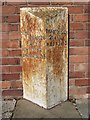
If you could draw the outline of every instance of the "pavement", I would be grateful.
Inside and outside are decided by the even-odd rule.
[[[11,100],[4,100],[6,101],[2,100],[2,118],[11,118],[13,114],[14,108],[15,110],[16,100],[15,99]]]
[[[37,118],[38,120],[42,120],[46,118],[59,118],[57,119],[64,118],[77,118],[81,119],[81,120],[85,118],[89,118],[88,115],[89,117],[88,112],[88,103],[87,105],[84,101],[83,103],[81,102],[77,102],[78,104],[73,103],[69,101],[63,102],[60,104],[56,106],[51,109],[47,110],[27,100],[23,99],[21,99],[17,101],[14,99],[12,100],[8,100],[1,102],[3,103],[2,106],[2,117],[5,118],[9,118],[8,120],[10,119],[11,120],[14,118],[23,118],[21,119],[28,118]]]
[[[77,104],[77,108],[79,112],[83,119],[84,118],[90,118],[90,99],[86,100],[88,99],[82,99],[76,102]]]

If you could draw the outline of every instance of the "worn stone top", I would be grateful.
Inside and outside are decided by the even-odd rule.
[[[43,33],[43,37],[47,37],[46,34],[46,33],[50,33],[53,34],[53,40],[54,38],[54,34],[56,34],[56,36],[60,34],[62,34],[68,32],[68,28],[67,30],[68,26],[67,22],[68,20],[68,9],[65,7],[37,7],[39,8],[35,7],[31,7],[33,8],[20,8],[22,16],[22,17],[20,18],[24,20],[21,20],[21,32],[25,34],[26,31],[26,34],[30,34],[31,32],[35,35],[33,36],[42,36]],[[23,25],[22,21],[26,22]],[[38,20],[38,25],[37,23]],[[29,26],[28,24],[29,21]],[[34,34],[33,32],[34,29]]]

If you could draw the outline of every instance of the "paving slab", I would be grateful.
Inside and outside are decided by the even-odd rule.
[[[8,100],[2,101],[2,118],[11,118],[13,111],[15,107],[16,101],[15,99],[11,100]]]
[[[2,114],[2,118],[11,118],[12,114],[12,112],[7,112]]]
[[[2,111],[3,113],[11,111],[13,111],[13,110],[15,106],[16,100],[14,99],[12,100],[2,101]]]
[[[80,113],[83,119],[84,118],[89,118],[90,116],[90,98],[87,102],[87,100],[83,100],[77,101],[77,106],[78,110]]]
[[[13,114],[13,118],[39,118],[37,119],[41,118],[39,119],[50,118],[80,118],[82,119],[79,113],[76,109],[75,107],[71,102],[67,101],[62,103],[51,109],[47,110],[31,102],[24,99],[20,100],[18,100],[16,106],[16,107]]]

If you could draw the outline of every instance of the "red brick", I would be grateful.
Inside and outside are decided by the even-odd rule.
[[[2,81],[2,89],[9,89],[11,85],[11,82],[7,81]]]
[[[2,58],[0,58],[0,65],[2,65]]]
[[[78,46],[76,47],[80,46],[84,46],[84,40],[83,39],[79,40],[80,39],[74,40],[71,39],[70,42],[70,46]]]
[[[2,52],[2,57],[4,57],[8,56],[8,50],[3,49]]]
[[[26,5],[24,4],[28,5],[27,4],[26,0],[19,0],[19,2],[16,2],[16,0],[13,0],[13,2],[8,1],[7,4],[8,5]]]
[[[90,87],[87,88],[87,93],[90,93]]]
[[[44,2],[29,2],[30,5],[50,5],[50,2],[46,2],[42,1]]]
[[[0,59],[2,59],[2,50],[0,50]],[[0,60],[0,62],[1,62],[1,61]]]
[[[5,18],[0,15],[0,23],[4,22],[2,21],[3,20],[1,19],[6,20],[2,18]]]
[[[90,62],[89,61],[90,59],[88,59],[88,65],[87,63],[88,67],[88,71],[90,71]]]
[[[7,15],[14,14],[16,11],[16,7],[14,6],[2,6],[2,13],[3,15]]]
[[[4,49],[1,51],[0,52],[1,53],[3,57],[6,57],[11,56],[9,57],[13,56],[11,57],[20,56],[21,56],[21,49],[15,50],[6,50]]]
[[[0,32],[0,40],[3,39],[1,40],[5,40],[9,39],[9,34],[5,32],[6,33],[2,33],[2,35]]]
[[[69,15],[70,23],[73,22],[73,15],[71,14]]]
[[[84,7],[84,13],[90,13],[90,6],[86,5]]]
[[[87,31],[79,31],[74,33],[76,34],[74,35],[75,39],[87,39],[89,34],[89,32]]]
[[[66,2],[62,1],[63,2],[56,1],[58,2],[51,2],[52,5],[73,5],[73,2],[67,1],[69,2],[64,1]]]
[[[85,72],[70,72],[69,77],[72,78],[84,78],[85,76]]]
[[[22,67],[20,66],[10,66],[10,72],[22,72]]]
[[[19,23],[20,21],[20,16],[19,15],[15,15],[13,16],[8,16],[7,18],[7,22],[10,23]]]
[[[2,96],[22,96],[23,93],[22,90],[3,90],[2,92]]]
[[[10,31],[18,31],[18,25],[16,24],[9,24],[8,29]]]
[[[11,88],[14,88],[12,89],[17,88],[22,88],[22,81],[12,81],[11,84]]]
[[[88,2],[83,2],[85,1],[79,2],[80,1],[77,2],[75,1],[74,0],[73,5],[88,5],[90,3]]]
[[[73,16],[73,20],[76,22],[88,22],[88,13],[87,15],[81,14],[77,15],[75,15]]]
[[[69,86],[75,86],[75,79],[70,79],[69,82]]]
[[[2,65],[19,65],[20,63],[20,58],[2,58]]]
[[[10,32],[9,35],[9,39],[13,39],[11,40],[16,39],[20,39],[21,37],[21,36],[20,32],[14,31],[16,32],[12,31],[14,32]]]
[[[69,8],[69,14],[78,14],[83,13],[83,6],[71,6],[67,7]]]
[[[2,48],[2,40],[0,40],[0,48]]]
[[[90,30],[90,23],[83,23],[84,29],[89,30]]]
[[[20,78],[20,74],[19,73],[15,73],[13,74],[2,74],[2,80],[19,80]]]
[[[0,6],[4,5],[3,4],[2,0],[1,2],[0,0]]]
[[[10,70],[8,69],[10,69],[9,66],[2,66],[2,73],[9,73]]]
[[[2,66],[0,62],[0,73],[2,73]],[[0,78],[2,81],[2,76],[0,74]]]
[[[9,50],[9,56],[21,56],[21,50]]]
[[[84,28],[82,23],[76,23],[78,22],[74,23],[70,23],[70,30],[83,30],[83,28]]]
[[[2,32],[2,23],[0,23],[0,32]]]
[[[0,17],[2,14],[2,6],[0,4]]]
[[[2,32],[7,32],[8,30],[8,25],[6,24],[0,24],[0,29],[2,26]]]
[[[86,72],[86,78],[90,78],[90,71],[89,70],[90,68],[88,66],[88,72]]]
[[[6,40],[8,41],[2,41],[2,48],[18,48],[19,47],[18,42],[19,41],[14,40],[16,41],[12,40],[13,41]]]
[[[88,93],[87,92],[87,88],[86,87],[76,88],[78,87],[74,88],[70,88],[69,90],[69,93],[75,96],[76,95],[80,95]]]
[[[85,40],[85,46],[90,46],[90,40]]]
[[[2,33],[0,33],[0,43],[2,39]],[[0,46],[1,48],[1,44]]]
[[[2,66],[2,73],[20,73],[22,71],[22,67],[20,66]]]
[[[16,5],[17,12],[16,10],[17,14],[20,14],[20,8],[26,7],[24,6],[26,5],[23,5],[19,6],[21,5]],[[29,5],[28,6],[29,7],[33,7],[35,6]],[[25,6],[27,7],[27,5]]]
[[[88,47],[77,47],[79,48],[76,47],[74,48],[70,48],[70,55],[88,55]]]
[[[6,21],[6,17],[4,16],[0,16],[0,23],[4,23]]]
[[[14,24],[10,24],[5,23],[1,24],[0,25],[0,29],[2,26],[2,32],[3,32],[16,31],[18,30],[18,25]]]
[[[69,71],[74,71],[74,64],[69,64]]]
[[[2,50],[0,50],[0,57],[2,57]]]
[[[88,70],[88,66],[89,68],[88,64],[83,63],[85,64],[81,63],[76,63],[75,66],[75,71],[82,71],[87,72]]]
[[[69,37],[70,39],[74,39],[74,32],[70,32]]]
[[[0,81],[0,89],[2,89],[2,81]]]
[[[77,79],[79,80],[75,80],[75,85],[78,86],[86,86],[90,85],[90,83],[88,79]]]
[[[89,56],[81,55],[79,55],[75,56],[77,55],[74,55],[70,56],[70,60],[69,58],[70,63],[88,63]]]

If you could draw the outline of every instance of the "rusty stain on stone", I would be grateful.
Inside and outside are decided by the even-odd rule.
[[[58,104],[62,101],[63,101],[67,100],[68,84],[68,9],[65,7],[33,7],[31,8],[21,8],[20,11],[20,21],[21,29],[22,45],[22,49],[23,77],[23,97],[45,108],[50,108]]]

